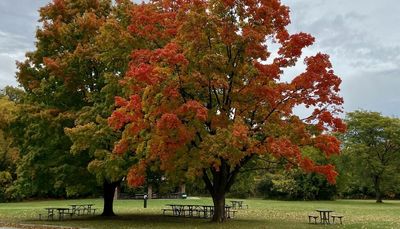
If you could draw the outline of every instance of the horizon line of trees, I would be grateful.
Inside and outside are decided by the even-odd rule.
[[[300,170],[294,169],[287,172],[282,165],[266,165],[250,166],[243,175],[239,176],[228,197],[244,198],[259,197],[271,199],[294,200],[330,200],[338,198],[367,199],[376,199],[378,203],[385,199],[400,199],[400,179],[397,175],[400,162],[397,158],[399,153],[400,141],[398,140],[400,127],[399,118],[382,116],[379,112],[355,111],[346,114],[346,122],[349,127],[349,131],[340,136],[342,143],[342,155],[333,159],[335,165],[338,169],[339,175],[336,185],[329,184],[323,176],[316,174],[306,174]],[[49,186],[49,176],[45,177],[47,185],[41,185],[39,180],[35,181],[41,190],[31,190],[34,184],[25,177],[32,169],[25,167],[25,161],[21,157],[19,147],[14,146],[9,133],[9,124],[13,123],[17,110],[21,108],[24,92],[19,89],[8,86],[1,90],[0,97],[0,183],[2,187],[0,191],[0,201],[4,202],[35,198],[75,198],[98,197],[103,195],[94,176],[84,177],[82,188],[72,193],[73,188],[68,188],[57,186],[60,182],[69,183],[63,178],[71,175],[67,171]],[[153,180],[149,181],[153,186],[154,192],[161,194],[167,194],[174,191],[177,184],[161,181],[161,174],[154,174]],[[186,190],[189,195],[207,195],[207,191],[200,180],[187,183]],[[129,188],[124,181],[122,191],[129,194],[141,194],[146,192],[146,185],[139,188]],[[42,165],[41,171],[54,170],[53,166],[43,162],[52,160],[52,158],[44,158]],[[325,159],[309,148],[307,154],[316,161]],[[71,166],[65,161],[63,166]],[[83,163],[82,170],[87,169]],[[74,180],[73,185],[80,184]],[[384,151],[384,149],[392,149],[392,151]],[[378,173],[380,181],[376,179]]]

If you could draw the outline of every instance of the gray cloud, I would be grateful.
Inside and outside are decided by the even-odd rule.
[[[2,0],[0,3],[0,88],[9,85],[17,86],[17,83],[15,79],[15,74],[16,70],[15,61],[24,59],[24,53],[34,49],[34,41],[35,31],[38,25],[37,21],[39,18],[38,9],[42,6],[46,5],[50,0]]]
[[[329,54],[337,74],[343,78],[342,93],[345,100],[345,111],[351,111],[359,108],[381,112],[387,115],[400,116],[400,96],[396,93],[400,84],[400,32],[397,28],[400,21],[400,5],[397,0],[366,1],[362,0],[337,0],[333,1],[321,0],[311,0],[301,1],[283,0],[291,9],[292,23],[289,27],[290,31],[297,32],[301,31],[310,33],[316,37],[316,42],[314,46],[306,51],[307,56],[319,51]],[[47,4],[51,0],[0,0],[0,87],[11,84],[16,85],[15,78],[15,59],[22,60],[25,52],[34,49],[34,36],[37,25],[39,7]],[[290,76],[303,69],[300,65],[293,70],[287,71]]]
[[[351,76],[343,85],[343,94],[346,99],[345,104],[345,109],[348,110],[361,109],[381,112],[386,115],[400,117],[399,113],[400,103],[400,97],[398,93],[400,82],[400,68],[396,69],[372,72],[373,71],[365,72],[360,72],[357,74]]]
[[[24,36],[7,32],[0,30],[0,53],[8,53],[12,54],[17,52],[26,50],[32,47],[31,40]]]
[[[321,51],[330,55],[336,72],[343,80],[341,93],[345,101],[345,111],[351,111],[357,109],[364,109],[382,112],[384,115],[400,116],[400,97],[396,92],[400,83],[400,31],[396,29],[400,20],[400,5],[397,0],[368,1],[360,0],[345,0],[327,1],[323,0],[291,1],[284,1],[292,10],[292,23],[289,31],[297,32],[301,31],[310,33],[317,38],[314,46],[306,51],[306,55]]]

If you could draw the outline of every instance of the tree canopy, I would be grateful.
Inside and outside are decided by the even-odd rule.
[[[342,136],[343,140],[343,155],[347,160],[347,170],[352,176],[353,183],[363,186],[371,186],[375,193],[377,202],[382,202],[383,195],[389,191],[395,192],[398,189],[400,182],[397,175],[400,171],[400,162],[399,158],[400,152],[400,120],[397,118],[386,117],[377,112],[355,111],[347,114],[346,119],[348,127],[348,131]]]
[[[39,9],[41,26],[37,31],[36,35],[37,41],[35,50],[26,54],[26,60],[18,64],[17,78],[27,93],[25,104],[21,105],[21,111],[15,124],[15,133],[26,162],[27,168],[20,170],[26,173],[28,178],[30,170],[38,172],[37,179],[43,179],[35,189],[31,186],[30,190],[57,190],[62,195],[65,182],[71,181],[79,187],[78,191],[72,192],[67,191],[67,196],[88,193],[82,190],[89,188],[91,194],[96,187],[94,176],[88,173],[87,166],[94,158],[93,152],[80,153],[78,143],[82,145],[81,138],[70,135],[66,136],[65,130],[70,130],[77,126],[83,130],[79,125],[85,125],[91,122],[95,129],[101,129],[101,123],[107,123],[101,120],[101,116],[105,121],[110,112],[107,106],[107,98],[102,91],[107,83],[105,72],[110,66],[103,62],[101,58],[98,37],[112,10],[112,2],[108,0],[80,0],[76,1],[66,0],[55,0]],[[86,142],[95,143],[87,136]],[[90,170],[96,175],[98,170]],[[79,136],[84,136],[88,132],[84,132]],[[112,139],[113,135],[109,135],[107,139]],[[51,178],[57,176],[54,182]],[[22,180],[23,185],[28,182]],[[32,136],[27,137],[29,132]],[[73,133],[72,129],[69,133]]]
[[[14,113],[17,108],[14,102],[10,101],[10,98],[13,94],[9,97],[7,92],[10,92],[11,88],[10,87],[5,89],[5,94],[0,94],[0,201],[5,201],[11,199],[13,194],[11,189],[13,182],[17,177],[16,170],[20,159],[19,152],[18,148],[12,145],[12,139],[5,130],[7,130],[12,122]]]
[[[224,220],[225,193],[230,189],[240,169],[252,159],[272,156],[287,163],[287,167],[298,166],[306,171],[324,174],[331,183],[335,182],[336,173],[333,164],[319,165],[301,153],[301,147],[313,146],[328,157],[339,152],[341,143],[328,132],[345,131],[345,126],[337,114],[341,111],[342,99],[338,94],[341,81],[334,73],[328,55],[320,53],[304,58],[306,70],[288,82],[281,80],[284,70],[294,66],[301,57],[303,49],[314,42],[314,37],[305,33],[289,34],[286,26],[290,23],[289,9],[277,0],[239,1],[166,1],[160,0],[133,6],[130,31],[151,44],[146,47],[132,51],[129,67],[121,83],[127,95],[114,98],[117,108],[109,119],[110,125],[116,130],[122,130],[122,137],[114,149],[114,153],[134,152],[139,161],[129,170],[128,181],[133,185],[143,184],[146,170],[149,166],[157,165],[168,175],[186,179],[201,177],[213,198],[216,209],[213,220],[219,222]],[[294,108],[302,105],[313,110],[308,118],[300,118],[293,112]],[[270,44],[278,46],[276,53]]]

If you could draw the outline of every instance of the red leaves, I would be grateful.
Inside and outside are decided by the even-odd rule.
[[[157,84],[160,80],[156,71],[155,72],[155,68],[151,65],[143,63],[141,63],[137,66],[132,66],[130,69],[127,73],[127,77],[131,77],[136,79],[138,82],[142,82],[146,84],[152,85]]]
[[[225,6],[232,7],[234,5],[235,1],[236,0],[223,0],[223,4],[224,2]]]
[[[180,93],[179,94],[178,87],[176,86],[169,86],[165,88],[163,92],[163,95],[166,97],[176,98],[179,97]]]
[[[162,69],[170,68],[174,68],[178,66],[184,67],[189,63],[181,52],[180,47],[175,43],[169,43],[164,47],[153,51],[147,50],[136,50],[132,52],[131,56],[132,60],[130,63],[130,67],[126,75],[127,78],[133,78],[139,82],[143,83],[146,85],[154,85],[160,83],[166,79],[164,71]]]
[[[321,174],[325,176],[330,183],[334,184],[336,177],[338,174],[335,170],[334,166],[329,164],[327,165],[316,165],[313,160],[308,157],[302,157],[300,150],[297,145],[293,144],[289,139],[277,139],[269,138],[267,141],[267,150],[273,155],[277,158],[283,157],[287,159],[289,163],[290,167],[295,164],[296,164],[306,172],[313,172]],[[339,153],[340,142],[336,138],[332,136],[324,135],[320,135],[314,139],[315,141],[315,146],[324,152],[328,156]]]
[[[158,62],[171,66],[179,65],[180,66],[185,66],[189,63],[188,62],[185,57],[181,52],[179,45],[173,42],[170,42],[163,47],[165,48],[157,49],[152,53],[152,58],[149,60],[152,62]]]
[[[178,114],[182,115],[187,118],[192,119],[197,119],[200,121],[206,121],[207,117],[207,109],[197,101],[194,100],[190,100],[181,106],[177,111]]]
[[[182,124],[181,122],[175,114],[170,113],[166,113],[161,116],[160,120],[157,121],[157,128],[160,130],[164,130],[171,131],[171,130],[179,128]]]
[[[329,165],[324,165],[316,166],[314,170],[317,173],[324,175],[327,179],[329,183],[334,184],[336,183],[336,178],[338,174],[335,170],[335,166],[328,164]]]
[[[174,12],[161,11],[160,9],[156,9],[155,5],[149,4],[143,4],[133,8],[131,14],[131,24],[128,28],[130,32],[145,39],[145,40],[158,42],[171,39],[177,32],[177,28],[176,13]]]
[[[246,0],[200,1],[156,1],[136,7],[132,10],[132,23],[129,30],[138,37],[149,42],[142,46],[149,49],[136,50],[132,52],[129,68],[124,78],[126,92],[133,94],[129,100],[116,98],[117,109],[109,119],[110,125],[117,129],[124,129],[123,137],[130,140],[146,136],[138,141],[138,151],[147,153],[142,157],[148,162],[159,159],[162,170],[175,171],[177,163],[183,167],[193,164],[193,159],[198,167],[221,169],[221,158],[226,159],[233,166],[239,165],[247,154],[271,154],[277,158],[288,161],[290,165],[296,165],[309,172],[317,172],[325,175],[332,183],[336,175],[333,167],[329,165],[318,166],[311,159],[302,156],[303,146],[315,147],[329,156],[339,152],[339,143],[335,137],[320,134],[328,130],[343,131],[345,127],[341,119],[336,117],[343,102],[342,98],[338,95],[340,80],[334,73],[328,56],[320,53],[305,59],[307,70],[288,83],[280,81],[280,77],[288,67],[294,66],[302,54],[304,48],[311,45],[315,40],[311,35],[304,33],[290,35],[285,27],[290,21],[288,7],[281,5],[279,0]],[[317,109],[310,118],[305,121],[296,116],[292,110],[298,105],[303,105]],[[279,56],[272,61],[264,62],[271,54],[272,50],[267,49],[267,38],[280,47],[275,55]],[[138,184],[144,180],[138,175],[130,175],[133,183]],[[126,147],[123,141],[116,146],[116,151],[124,151]],[[137,167],[131,174],[140,174]]]
[[[115,104],[120,107],[112,113],[112,114],[108,119],[108,124],[117,131],[127,124],[132,123],[130,130],[134,133],[138,133],[144,126],[142,118],[143,117],[142,110],[141,100],[140,96],[135,94],[131,96],[129,101],[128,101],[121,97],[117,96],[115,98]]]
[[[187,129],[181,121],[176,114],[170,113],[164,113],[161,117],[157,122],[155,131],[153,139],[151,140],[150,153],[151,151],[150,158],[156,158],[158,157],[161,161],[161,165],[165,170],[165,165],[169,165],[172,163],[169,161],[176,152],[187,144],[193,137],[193,133]]]
[[[302,49],[313,44],[315,38],[310,35],[311,34],[303,33],[300,33],[296,34],[290,35],[288,39],[282,42],[282,45],[278,52],[278,54],[282,56],[273,61],[278,64],[282,67],[294,66],[297,60],[301,55],[302,53]],[[284,34],[280,34],[280,38],[282,39],[285,35]]]
[[[290,140],[285,138],[279,139],[275,139],[271,137],[267,139],[267,148],[268,152],[275,156],[277,158],[283,157],[288,158],[294,158],[296,159],[300,157],[301,153],[299,147],[291,142]]]
[[[334,118],[333,114],[341,111],[339,106],[343,104],[343,99],[338,95],[341,79],[337,76],[336,76],[331,68],[332,66],[329,60],[329,56],[324,54],[318,53],[317,55],[304,59],[307,66],[306,72],[301,74],[292,80],[291,85],[297,89],[293,95],[293,97],[297,100],[296,104],[303,104],[307,107],[314,106],[318,107],[313,113],[309,120],[314,119],[318,119],[319,121],[318,128],[325,129],[324,124],[326,124],[335,130],[342,131],[346,128],[345,127],[339,118]],[[332,107],[330,111],[327,110],[328,104]]]
[[[328,157],[335,154],[338,155],[340,152],[340,142],[336,137],[328,135],[323,135],[323,134],[314,138],[314,146],[324,152],[326,155]]]
[[[127,180],[128,184],[134,187],[138,187],[144,184],[145,183],[145,179],[146,165],[145,161],[141,160],[139,163],[131,167],[127,175]]]
[[[137,114],[141,112],[142,107],[141,102],[141,97],[138,95],[136,94],[131,96],[129,101],[126,106],[126,109],[127,107],[128,111],[131,111]]]
[[[300,57],[302,53],[302,49],[308,46],[312,45],[315,40],[316,39],[309,34],[305,33],[297,33],[299,34],[294,34],[289,36],[288,40],[286,40],[281,48],[278,52],[278,54],[282,55],[283,57],[288,58]]]
[[[122,139],[114,145],[114,147],[113,152],[117,154],[123,154],[127,152],[129,146],[129,142],[125,139]]]
[[[128,103],[124,98],[117,96],[115,98],[115,105],[119,107],[126,106]]]
[[[277,64],[263,64],[259,62],[255,61],[257,62],[254,62],[254,66],[258,71],[261,77],[266,80],[274,80],[279,78],[279,74],[282,72]]]
[[[304,171],[309,172],[313,172],[315,168],[315,164],[314,163],[310,158],[306,157],[302,158],[302,159],[299,164],[300,164],[300,166]]]
[[[233,127],[233,136],[234,136],[240,139],[246,139],[248,134],[248,127],[245,125],[241,123],[235,123]]]
[[[335,166],[334,166],[330,164],[326,165],[315,165],[313,161],[310,159],[306,157],[301,160],[300,165],[301,168],[308,172],[313,172],[318,173],[324,175],[327,179],[329,183],[334,184],[336,183],[336,178],[338,174],[335,170]]]
[[[125,112],[120,110],[117,110],[112,113],[111,117],[108,118],[108,122],[109,126],[111,126],[114,130],[118,130],[125,126],[129,121],[129,118],[127,117]]]
[[[317,119],[318,121],[317,125],[316,125],[318,129],[323,130],[333,129],[333,131],[338,132],[345,132],[347,127],[345,123],[340,118],[336,117],[333,116],[331,112],[324,110],[315,109],[313,113],[312,118]]]
[[[58,63],[53,59],[46,57],[43,58],[43,63],[45,64],[48,69],[53,70],[58,70],[60,66],[59,63]]]

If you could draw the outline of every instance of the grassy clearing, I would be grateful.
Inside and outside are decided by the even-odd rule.
[[[53,225],[82,228],[110,229],[119,228],[217,228],[225,229],[248,228],[324,228],[400,228],[400,201],[387,201],[382,204],[377,204],[372,200],[303,201],[283,201],[263,200],[253,199],[244,201],[249,205],[249,209],[240,210],[234,219],[220,225],[210,223],[209,220],[170,217],[162,216],[161,210],[165,204],[171,203],[196,204],[211,204],[211,199],[207,198],[199,199],[173,200],[148,200],[148,209],[143,209],[143,200],[119,200],[115,202],[115,211],[118,216],[110,218],[104,218],[99,216],[87,217],[76,217],[71,220],[57,221],[38,221],[38,213],[44,213],[43,207],[66,207],[70,204],[89,203],[94,203],[97,209],[101,211],[102,203],[102,199],[50,201],[37,201],[17,203],[4,203],[0,204],[0,222],[5,223],[48,225]],[[345,215],[343,225],[333,225],[325,226],[308,224],[308,213],[313,212],[318,208],[328,208]]]

